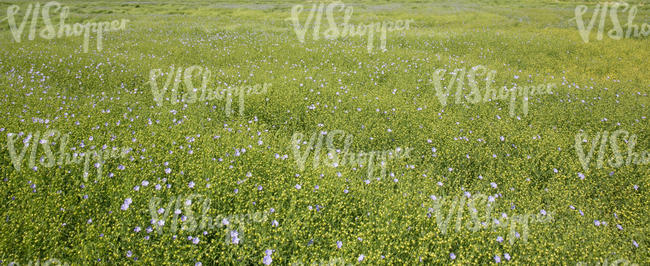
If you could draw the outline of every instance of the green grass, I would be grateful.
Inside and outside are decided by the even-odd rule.
[[[293,5],[303,3],[308,10],[312,2],[112,1],[61,1],[71,9],[68,23],[130,19],[125,30],[105,33],[103,51],[97,51],[93,34],[88,54],[82,51],[83,37],[26,40],[15,43],[6,20],[0,23],[0,102],[4,120],[0,124],[0,264],[57,258],[75,265],[100,264],[261,264],[267,249],[273,249],[273,264],[310,263],[340,258],[351,264],[489,264],[509,253],[511,263],[526,265],[590,263],[624,259],[643,266],[649,264],[649,164],[583,170],[574,147],[576,135],[582,130],[590,135],[622,129],[638,136],[636,151],[650,150],[648,112],[650,84],[648,38],[608,39],[583,42],[572,19],[576,5],[587,4],[589,18],[597,1],[481,1],[357,1],[344,3],[355,8],[351,24],[413,19],[410,31],[388,33],[386,51],[380,51],[377,36],[373,52],[367,53],[365,36],[313,41],[310,28],[301,44],[288,19]],[[46,131],[50,128],[70,134],[70,145],[81,151],[104,145],[133,148],[127,158],[106,160],[103,178],[80,184],[83,164],[28,169],[29,148],[20,173],[13,167],[5,138],[7,133]],[[220,84],[272,84],[267,94],[246,96],[244,115],[227,116],[221,100],[156,106],[148,81],[151,69],[168,70],[170,65],[185,67],[196,65],[212,70],[211,89]],[[518,97],[515,117],[508,116],[509,101],[497,100],[472,104],[440,104],[431,81],[435,69],[471,68],[480,64],[497,71],[495,86],[558,83],[552,95],[530,96],[528,116],[523,115]],[[530,224],[528,241],[508,242],[509,229],[451,230],[442,235],[434,216],[427,217],[432,195],[453,199],[465,192],[501,195],[493,204],[493,216],[555,212],[553,222]],[[388,176],[366,184],[366,168],[313,166],[310,154],[304,171],[299,171],[290,143],[292,134],[300,132],[308,138],[315,131],[343,130],[354,137],[350,151],[373,151],[412,147],[411,157],[388,161]],[[209,217],[275,210],[265,222],[245,224],[239,245],[225,243],[227,229],[171,233],[168,220],[161,235],[145,232],[152,219],[148,204],[153,197],[161,197],[165,206],[171,198],[195,193],[211,199]],[[650,5],[639,3],[636,24],[650,23]],[[1,18],[14,1],[0,3]],[[133,202],[125,212],[119,208],[127,197]],[[32,118],[49,119],[49,123],[33,123]],[[192,205],[195,215],[201,212],[199,203]],[[39,145],[36,160],[46,154]],[[21,1],[20,21],[27,4]],[[605,221],[607,225],[594,226],[594,220]],[[198,245],[186,239],[199,236]],[[463,224],[471,220],[466,209]],[[15,145],[20,152],[23,135]],[[613,157],[608,145],[605,159]],[[618,14],[624,25],[627,14]]]

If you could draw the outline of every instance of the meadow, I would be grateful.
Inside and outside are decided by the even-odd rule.
[[[628,1],[628,11],[619,10],[618,19],[625,25],[633,5],[640,34],[616,39],[606,33],[616,27],[610,15],[602,21],[605,34],[598,39],[599,19],[587,37],[576,19],[576,8],[588,6],[582,22],[587,26],[599,1],[339,1],[354,10],[349,19],[357,33],[327,35],[329,19],[323,12],[321,33],[307,26],[302,41],[292,19],[292,8],[303,5],[298,24],[304,26],[311,8],[325,2],[275,1],[63,1],[58,2],[70,10],[65,22],[71,26],[72,34],[41,33],[44,17],[37,17],[34,36],[29,38],[33,19],[23,20],[29,5],[45,1],[2,1],[0,9],[0,264],[54,261],[74,265],[311,265],[315,264],[376,265],[476,265],[503,263],[522,265],[594,265],[615,262],[650,265],[650,138],[649,127],[650,41],[642,24],[650,22],[650,5],[643,1]],[[25,21],[20,42],[7,14],[14,9],[16,26]],[[50,19],[58,32],[59,11],[50,8]],[[392,20],[395,28],[386,32],[383,46],[381,27]],[[336,7],[335,23],[343,23],[346,13]],[[86,27],[75,36],[74,24]],[[375,25],[372,39],[367,31]]]

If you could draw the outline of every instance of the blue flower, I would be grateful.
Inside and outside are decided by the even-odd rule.
[[[265,257],[264,255],[263,262],[266,265],[270,265],[272,263],[272,259],[270,255],[266,255]]]
[[[238,237],[238,232],[234,230],[230,232],[231,240],[233,244],[239,244],[240,239]]]

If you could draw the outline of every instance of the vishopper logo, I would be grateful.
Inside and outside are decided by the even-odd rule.
[[[31,15],[31,21],[28,38],[30,40],[34,40],[36,36],[39,13],[43,18],[44,28],[39,31],[39,36],[44,39],[50,40],[54,38],[58,38],[84,35],[83,50],[85,54],[89,49],[89,40],[91,32],[96,33],[97,44],[97,48],[100,52],[103,47],[103,37],[105,32],[123,30],[128,19],[122,19],[121,21],[115,20],[111,22],[96,22],[76,23],[72,25],[66,24],[65,21],[69,14],[69,7],[62,7],[60,3],[55,1],[51,1],[43,5],[41,10],[41,3],[29,4],[24,14],[22,21],[17,27],[15,15],[22,9],[17,5],[12,5],[7,8],[7,17],[0,21],[7,20],[9,25],[15,42],[20,43],[22,39],[23,32]],[[50,18],[50,11],[59,12],[59,17],[58,32]]]
[[[626,266],[636,266],[640,265],[636,263],[631,263],[629,260],[625,259],[621,259],[613,260],[610,264],[607,258],[606,260],[605,258],[604,262],[596,262],[592,264],[590,263],[582,262],[582,261],[577,263],[576,266],[592,266],[590,265],[599,266],[619,266],[617,265]]]
[[[634,20],[637,13],[637,5],[630,6],[627,2],[604,2],[606,3],[597,4],[589,21],[586,27],[582,16],[588,11],[588,7],[584,5],[577,6],[575,10],[575,19],[580,36],[586,44],[590,39],[590,34],[597,20],[598,22],[598,30],[596,40],[602,40],[603,38],[607,14],[609,8],[609,13],[610,19],[614,27],[607,32],[607,36],[615,40],[619,40],[623,38],[638,37],[642,36],[647,37],[650,33],[650,24],[644,23],[640,26],[634,24]],[[627,19],[626,30],[624,31],[619,21],[618,14],[618,10],[620,7],[622,12],[628,12]]]
[[[394,21],[388,21],[373,23],[367,25],[361,24],[357,26],[349,23],[353,13],[353,7],[346,7],[340,0],[329,4],[325,8],[325,3],[313,4],[303,27],[300,23],[300,14],[304,10],[304,5],[294,5],[291,10],[291,17],[286,19],[291,21],[294,27],[294,30],[301,44],[305,42],[305,34],[314,19],[312,36],[314,40],[318,40],[320,36],[321,20],[325,11],[329,28],[323,32],[324,38],[328,40],[349,36],[362,36],[367,35],[367,50],[370,54],[374,47],[374,33],[381,33],[380,38],[380,48],[386,52],[386,44],[387,32],[409,30],[409,24],[415,21],[411,19],[404,21],[400,20]],[[345,11],[343,22],[340,29],[335,19],[334,10]]]
[[[46,266],[49,265],[62,265],[66,266],[70,265],[70,263],[60,260],[56,258],[50,258],[52,259],[44,260],[42,263],[40,259],[39,259],[35,261],[29,260],[26,265],[37,265],[35,266],[42,265]],[[7,264],[10,266],[18,266],[22,265],[18,262],[12,261]],[[0,261],[1,265],[2,261]]]
[[[169,71],[165,73],[160,69],[151,69],[149,82],[151,86],[153,96],[157,106],[162,106],[164,99],[169,100],[173,106],[179,102],[192,103],[199,101],[223,100],[225,96],[226,103],[225,110],[227,116],[230,116],[232,112],[231,108],[233,100],[232,96],[238,96],[239,110],[240,115],[244,115],[244,96],[254,94],[266,94],[271,84],[265,83],[263,85],[257,84],[252,86],[248,85],[230,86],[224,88],[220,86],[214,90],[208,88],[212,73],[209,69],[194,65],[186,68],[170,66]],[[161,76],[165,77],[163,87],[159,88],[157,80]],[[201,87],[197,88],[194,82],[195,76],[201,79]],[[168,90],[170,90],[171,98],[163,98]],[[184,92],[180,97],[181,91],[182,86]]]
[[[301,132],[294,133],[290,144],[298,167],[303,172],[305,168],[305,163],[312,150],[314,150],[313,163],[313,167],[316,168],[320,165],[321,152],[325,135],[327,135],[326,143],[328,151],[327,156],[324,160],[325,165],[331,167],[345,166],[347,164],[354,167],[362,167],[367,164],[368,174],[368,178],[373,178],[375,164],[379,164],[381,168],[381,173],[379,177],[384,177],[386,173],[387,160],[402,158],[409,158],[412,148],[407,148],[403,149],[398,147],[393,150],[363,152],[363,151],[357,153],[350,150],[350,147],[353,141],[353,135],[347,134],[342,130],[334,130],[330,132],[323,132],[315,131],[311,136],[308,142],[303,140],[304,136]],[[344,140],[344,146],[342,151],[335,146],[334,142],[338,136],[340,140]],[[301,145],[306,145],[305,149],[301,150]],[[342,158],[339,158],[339,153],[342,153]]]
[[[331,266],[338,265],[344,265],[342,266],[352,265],[354,265],[350,263],[346,263],[344,259],[339,257],[335,257],[337,258],[332,258],[326,259],[328,260],[322,259],[320,260],[307,265],[315,266],[328,265],[333,265]],[[289,265],[294,266],[303,266],[306,264],[302,262],[295,262]]]
[[[153,197],[149,203],[149,211],[152,217],[151,224],[158,233],[162,235],[164,226],[170,223],[169,228],[170,232],[176,233],[180,222],[180,230],[189,233],[197,231],[212,230],[217,228],[225,230],[225,242],[228,244],[239,244],[243,238],[244,228],[247,224],[267,222],[270,211],[266,211],[243,214],[227,215],[218,215],[215,217],[209,217],[208,213],[210,209],[211,198],[198,194],[192,194],[188,196],[180,196],[172,197],[167,205],[161,205],[162,199],[158,197]],[[200,238],[188,236],[188,239],[198,244]],[[192,206],[200,206],[199,211],[201,217],[196,217],[194,213],[197,209]],[[196,202],[198,204],[192,205]]]
[[[103,165],[106,159],[124,158],[130,152],[130,148],[120,148],[114,147],[111,149],[107,149],[105,144],[103,150],[88,150],[80,153],[74,152],[71,154],[66,152],[69,139],[69,134],[62,134],[57,130],[51,129],[41,134],[39,130],[34,133],[28,133],[22,140],[23,146],[21,152],[17,153],[15,144],[24,133],[7,133],[7,146],[14,168],[20,173],[23,163],[23,159],[31,143],[32,146],[28,165],[30,169],[37,170],[36,161],[38,146],[40,143],[45,154],[39,161],[42,166],[48,168],[52,167],[56,164],[60,166],[72,164],[80,164],[83,160],[83,180],[87,183],[91,157],[95,161],[94,165],[97,169],[98,179],[102,177]],[[52,150],[52,146],[57,143],[50,141],[56,139],[60,140],[59,147],[58,160]]]
[[[472,220],[465,224],[466,228],[472,232],[476,232],[483,228],[491,228],[495,229],[502,228],[509,228],[508,238],[511,245],[513,244],[516,238],[522,238],[524,243],[527,243],[528,235],[528,227],[529,223],[545,223],[553,221],[553,212],[548,213],[544,210],[540,210],[540,214],[516,214],[511,217],[502,212],[501,219],[490,216],[493,208],[492,203],[496,201],[496,197],[492,196],[487,196],[481,193],[473,195],[466,191],[464,196],[457,196],[452,199],[448,197],[442,197],[439,199],[434,195],[430,196],[433,201],[433,207],[428,209],[427,216],[435,215],[435,217],[438,228],[443,235],[447,235],[450,222],[455,211],[456,215],[455,231],[460,232],[462,228],[463,209],[467,206]],[[448,214],[445,219],[443,207],[449,201]],[[516,232],[517,224],[521,227],[522,233]],[[482,207],[484,211],[484,215],[481,218],[479,212]],[[502,237],[496,241],[503,241]],[[483,222],[482,218],[486,218]]]
[[[443,86],[443,82],[447,69],[437,69],[433,74],[432,81],[437,97],[444,108],[448,103],[448,98],[454,86],[456,86],[455,97],[455,104],[462,104],[462,99],[466,99],[469,103],[474,104],[481,102],[485,103],[493,99],[506,100],[510,100],[509,111],[509,116],[515,117],[516,97],[522,97],[522,108],[525,116],[528,114],[528,104],[529,96],[547,94],[553,94],[551,90],[558,86],[554,83],[531,85],[518,87],[516,86],[510,89],[505,85],[499,90],[497,96],[497,90],[492,84],[496,75],[496,70],[489,71],[485,66],[477,65],[468,71],[464,68],[456,69],[448,75],[450,76],[447,86]],[[482,96],[477,78],[485,75],[485,91]],[[470,91],[469,95],[464,96],[463,91],[465,88],[465,78],[467,78],[468,84]]]
[[[597,170],[603,168],[604,155],[607,149],[607,142],[609,142],[614,156],[607,161],[610,167],[617,168],[626,165],[636,164],[637,165],[645,165],[650,163],[650,151],[644,151],[640,153],[634,151],[637,144],[637,137],[634,133],[630,135],[628,131],[622,130],[616,130],[610,134],[608,131],[599,132],[594,135],[588,152],[585,155],[585,150],[583,147],[583,143],[587,143],[589,139],[589,135],[583,131],[575,135],[575,149],[579,160],[585,172],[589,169],[590,163],[595,151],[596,147],[599,147],[598,154],[598,159],[596,163]],[[619,142],[619,137],[623,137],[622,139],[627,145],[627,157],[626,159],[619,146],[622,142]]]

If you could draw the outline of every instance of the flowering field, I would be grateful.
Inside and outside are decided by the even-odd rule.
[[[528,265],[650,265],[650,108],[650,38],[650,6],[647,2],[503,1],[325,1],[321,2],[239,1],[73,1],[7,1],[0,3],[0,249],[0,265],[54,264],[71,265],[406,265],[471,265],[505,263]]]

